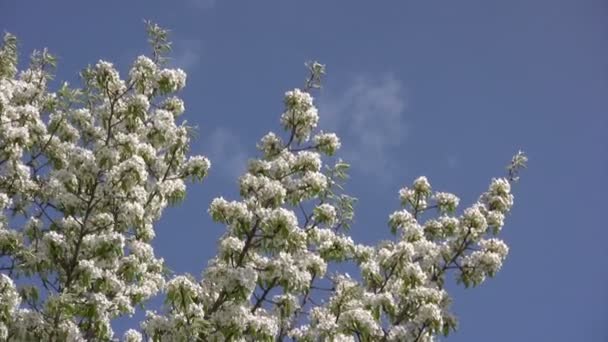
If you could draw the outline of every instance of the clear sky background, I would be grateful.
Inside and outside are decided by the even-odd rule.
[[[266,1],[192,0],[178,1],[56,1],[0,0],[0,28],[18,35],[24,56],[35,48],[49,47],[59,58],[58,79],[76,81],[79,70],[101,58],[115,62],[124,74],[134,57],[148,50],[142,19],[149,18],[171,29],[175,47],[173,64],[188,71],[188,85],[183,94],[187,109],[184,118],[199,127],[199,136],[193,143],[193,151],[211,157],[214,166],[206,183],[189,187],[188,196],[182,206],[169,209],[157,227],[156,250],[175,272],[190,272],[198,276],[215,250],[215,242],[224,228],[211,222],[206,211],[213,196],[237,197],[236,179],[248,158],[254,155],[256,141],[269,130],[278,130],[284,91],[302,85],[305,75],[304,62],[315,58],[327,65],[328,77],[318,99],[323,127],[336,130],[343,139],[343,156],[353,164],[349,193],[359,198],[353,234],[357,241],[371,243],[387,236],[387,216],[398,207],[397,190],[420,175],[428,176],[434,188],[458,193],[464,206],[474,201],[493,176],[501,176],[511,155],[521,148],[529,154],[529,166],[514,190],[517,199],[503,234],[512,251],[501,273],[475,290],[454,289],[454,309],[462,324],[449,341],[608,341],[608,225],[606,220],[608,179],[608,3],[604,0],[302,1],[284,0]]]

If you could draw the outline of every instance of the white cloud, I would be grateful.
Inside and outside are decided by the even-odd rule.
[[[394,160],[395,156],[392,150],[403,142],[407,135],[408,127],[404,119],[404,114],[406,107],[405,90],[401,82],[392,75],[386,75],[382,77],[372,77],[368,75],[358,75],[347,89],[337,92],[325,89],[321,97],[319,106],[322,126],[330,128],[340,133],[343,141],[343,156],[352,164],[353,168],[367,174],[378,176],[379,179],[387,181],[387,175],[394,174],[393,169],[397,167],[399,163]]]
[[[203,48],[202,42],[199,40],[193,40],[185,39],[176,41],[173,46],[173,50],[170,56],[169,67],[180,68],[188,72],[196,68],[200,63],[202,58]]]
[[[242,175],[246,168],[247,160],[247,156],[237,135],[227,129],[221,127],[216,129],[208,136],[204,140],[203,152],[211,159],[212,165],[211,173],[220,174],[230,179],[235,179]]]

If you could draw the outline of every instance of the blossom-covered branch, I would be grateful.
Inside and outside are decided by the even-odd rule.
[[[247,173],[240,178],[241,200],[233,201],[217,198],[210,204],[209,213],[215,221],[226,225],[226,232],[220,241],[218,255],[211,260],[200,281],[188,276],[178,276],[169,282],[168,309],[165,313],[150,312],[143,326],[146,335],[154,340],[191,340],[212,341],[237,340],[356,341],[427,341],[439,334],[447,334],[456,327],[456,320],[449,310],[451,300],[444,288],[446,272],[456,270],[458,280],[468,286],[477,285],[499,270],[508,250],[505,244],[492,236],[498,234],[513,203],[510,187],[513,177],[493,179],[489,189],[478,201],[458,215],[459,198],[451,193],[433,191],[426,177],[417,178],[411,187],[399,190],[402,209],[389,216],[389,227],[396,237],[394,241],[385,241],[374,247],[357,244],[345,233],[353,214],[354,200],[341,192],[348,165],[340,161],[323,171],[323,156],[333,156],[341,146],[336,134],[317,131],[318,115],[310,92],[318,87],[324,68],[320,63],[309,64],[311,73],[303,90],[295,89],[285,94],[285,110],[280,119],[286,134],[284,141],[277,133],[269,133],[260,140],[261,159],[250,160]],[[362,272],[356,279],[341,271],[340,263],[355,262]],[[526,157],[518,153],[509,169],[509,175],[526,164]]]

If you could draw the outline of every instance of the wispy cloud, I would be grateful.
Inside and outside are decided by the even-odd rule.
[[[202,41],[191,39],[183,39],[175,42],[173,46],[173,51],[169,62],[169,66],[183,69],[188,72],[193,70],[199,66],[201,62],[203,53],[203,46]]]
[[[320,99],[320,112],[322,125],[341,133],[344,144],[343,155],[352,163],[353,168],[367,174],[377,176],[382,180],[387,180],[387,175],[393,174],[392,170],[399,165],[394,160],[393,149],[401,144],[407,136],[408,128],[404,118],[404,113],[406,108],[405,89],[401,82],[392,75],[385,75],[381,77],[373,77],[369,75],[358,75],[346,89],[341,90],[325,89]]]
[[[208,136],[204,140],[204,149],[211,160],[213,167],[211,172],[219,174],[233,180],[243,174],[246,168],[247,160],[247,156],[241,142],[236,134],[225,128],[220,127],[216,129]]]

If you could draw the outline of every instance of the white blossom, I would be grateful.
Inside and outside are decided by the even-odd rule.
[[[448,193],[442,192],[437,192],[434,196],[438,207],[441,212],[454,212],[459,204],[459,199],[456,195]]]
[[[423,195],[427,195],[430,194],[431,188],[430,184],[425,176],[421,176],[415,180],[413,184],[413,187],[416,192]]]
[[[314,218],[317,222],[321,223],[325,223],[329,227],[333,226],[336,222],[337,218],[337,213],[335,207],[328,203],[324,203],[314,208],[313,213],[314,211]]]
[[[123,339],[124,342],[141,342],[143,339],[142,335],[138,331],[131,329],[130,329],[125,332]]]
[[[309,139],[311,131],[316,127],[319,119],[317,110],[314,106],[312,97],[309,93],[301,91],[299,88],[285,93],[285,100],[284,100],[286,109],[281,118],[282,123],[286,129],[292,130],[295,137],[298,141],[306,141]]]
[[[313,141],[317,149],[321,152],[326,154],[330,156],[335,154],[338,149],[339,151],[341,144],[339,137],[334,133],[325,133],[321,131],[321,132],[313,137]]]

